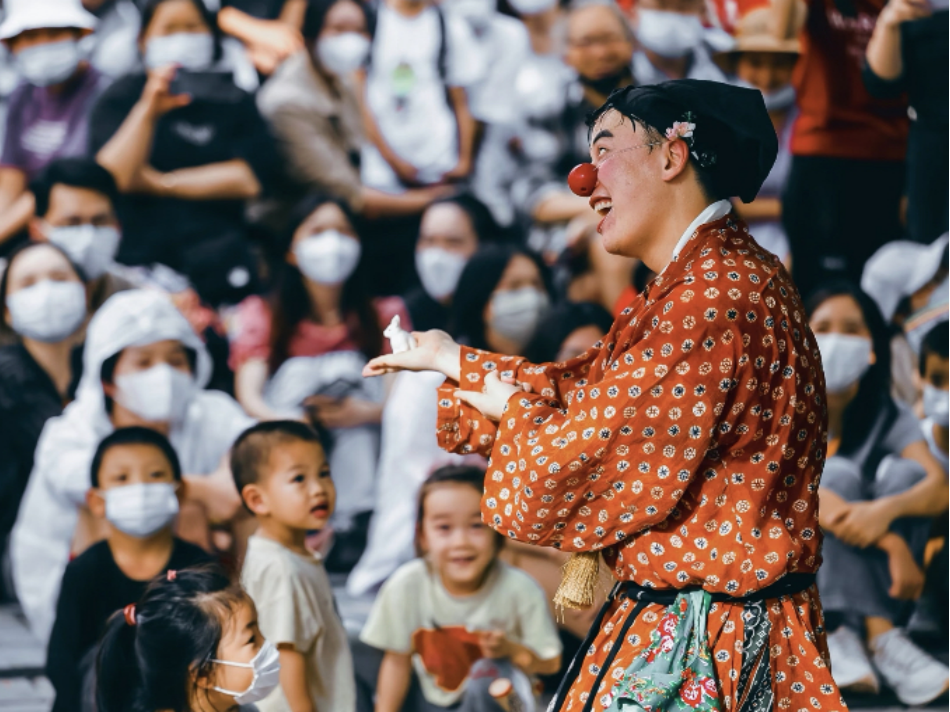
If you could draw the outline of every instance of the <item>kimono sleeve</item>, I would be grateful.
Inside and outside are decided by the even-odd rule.
[[[515,394],[508,402],[499,426],[485,485],[483,511],[490,526],[512,538],[571,551],[588,551],[609,547],[667,518],[696,476],[707,451],[714,450],[718,415],[735,392],[736,333],[715,322],[715,309],[704,308],[686,292],[672,294],[657,306],[670,330],[651,329],[604,365],[604,375],[595,382],[581,384],[560,403],[537,395]]]

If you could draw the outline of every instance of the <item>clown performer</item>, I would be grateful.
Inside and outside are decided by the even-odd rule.
[[[826,444],[825,386],[818,351],[798,293],[780,260],[760,247],[731,209],[731,196],[751,203],[775,161],[777,140],[760,92],[707,81],[680,80],[617,91],[589,118],[591,163],[576,168],[569,182],[602,218],[597,228],[607,252],[640,259],[658,275],[596,346],[570,361],[539,365],[458,345],[442,332],[415,333],[417,348],[372,360],[363,372],[368,377],[401,370],[435,370],[448,378],[439,393],[438,441],[448,451],[490,455],[482,505],[485,522],[511,539],[573,552],[555,601],[568,607],[593,604],[597,565],[603,559],[617,580],[549,709],[581,712],[608,710],[846,711],[831,674],[815,574],[820,562],[818,488]]]

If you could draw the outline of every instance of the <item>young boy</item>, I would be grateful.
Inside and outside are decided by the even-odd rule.
[[[231,468],[238,491],[258,522],[257,534],[250,537],[242,572],[242,584],[257,606],[260,630],[280,650],[280,687],[258,704],[260,712],[354,712],[356,699],[353,665],[345,631],[336,611],[331,587],[320,556],[308,550],[305,544],[306,531],[325,528],[334,509],[335,491],[322,441],[314,429],[297,421],[269,421],[252,426],[239,437],[232,450]]]
[[[101,441],[94,455],[91,467],[91,486],[86,497],[88,508],[95,517],[108,521],[109,534],[106,539],[92,546],[68,565],[65,571],[57,607],[57,613],[49,643],[46,673],[57,692],[53,712],[70,712],[80,709],[84,678],[93,660],[88,654],[102,634],[108,617],[115,611],[140,598],[150,580],[169,569],[180,569],[210,561],[210,557],[201,548],[174,537],[172,531],[184,493],[179,459],[167,438],[154,430],[142,427],[119,428]]]
[[[948,439],[950,439],[950,392],[950,384],[948,352],[948,342],[950,335],[948,324],[945,320],[933,327],[924,338],[921,346],[919,366],[924,389],[923,402],[925,417],[922,423],[925,439],[934,457],[948,470]]]

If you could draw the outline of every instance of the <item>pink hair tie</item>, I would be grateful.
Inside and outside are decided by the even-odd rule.
[[[174,582],[177,578],[177,571],[175,570],[169,569],[166,574],[166,578],[168,582]]]
[[[136,622],[136,607],[134,603],[128,605],[124,607],[123,612],[126,623],[130,626],[135,626]]]

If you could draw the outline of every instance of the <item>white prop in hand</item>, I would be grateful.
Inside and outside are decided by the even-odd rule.
[[[413,349],[417,347],[417,343],[410,333],[401,327],[400,318],[397,314],[384,331],[384,335],[389,339],[392,351],[395,354]]]

